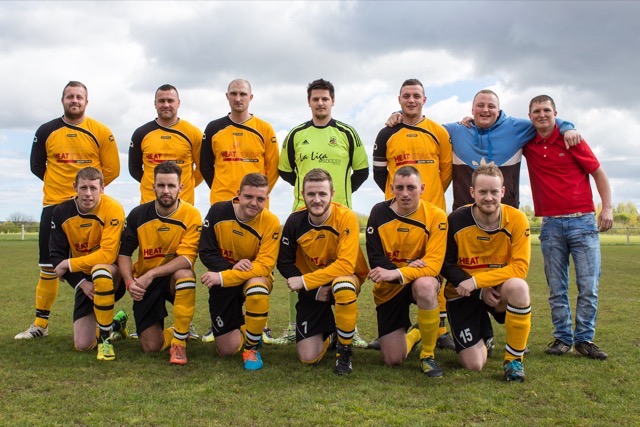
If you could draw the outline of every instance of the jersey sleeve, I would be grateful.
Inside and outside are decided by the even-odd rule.
[[[279,176],[278,170],[280,153],[279,147],[274,129],[269,123],[265,123],[264,139],[266,147],[265,152],[265,174],[268,180],[270,192],[274,188]]]
[[[203,133],[197,128],[193,127],[190,137],[190,141],[192,145],[192,157],[195,167],[193,174],[194,178],[194,188],[198,186],[203,180],[203,176],[201,172],[201,151],[203,140]]]
[[[130,175],[137,181],[140,182],[142,179],[144,173],[143,166],[143,158],[142,145],[143,133],[139,128],[133,133],[129,147],[128,158],[128,167]]]
[[[119,255],[131,257],[139,245],[139,240],[137,232],[139,224],[138,218],[141,212],[141,209],[134,209],[129,214],[126,219],[125,225],[122,232],[121,241],[119,252]]]
[[[282,233],[282,237],[280,241],[280,246],[277,261],[277,269],[286,280],[291,277],[302,276],[301,272],[295,264],[296,260],[297,245],[296,218],[292,214],[286,221]]]
[[[215,159],[211,140],[213,136],[212,134],[213,130],[212,122],[208,124],[203,135],[201,143],[200,160],[199,162],[200,172],[204,180],[211,189],[214,176],[214,165]]]
[[[220,284],[224,287],[229,287],[242,285],[248,280],[254,277],[265,277],[271,274],[275,266],[278,257],[279,243],[279,230],[280,226],[277,217],[273,216],[273,218],[267,229],[265,229],[258,253],[254,260],[252,260],[252,269],[248,271],[232,270],[234,269],[225,270],[220,273],[222,279]]]
[[[389,136],[388,128],[383,128],[377,135],[373,150],[373,170],[374,180],[383,193],[387,193],[385,188],[388,177],[388,161],[386,155],[387,147],[387,143]]]
[[[100,160],[102,167],[102,171],[104,178],[104,183],[106,187],[108,185],[120,175],[120,166],[119,155],[115,138],[109,128],[105,127],[104,130],[105,133],[100,140]]]
[[[47,160],[46,141],[48,136],[48,132],[44,130],[44,124],[37,129],[33,142],[30,157],[30,162],[31,172],[40,179],[44,180],[46,170]]]
[[[454,218],[455,210],[454,213],[450,214],[448,218],[448,224],[446,248],[445,256],[441,273],[444,278],[456,287],[463,281],[471,277],[472,276],[459,267],[458,262],[458,246],[455,235],[457,227],[454,226]]]
[[[219,248],[218,240],[216,235],[215,226],[218,221],[217,216],[218,210],[222,207],[221,202],[211,206],[204,220],[199,243],[199,253],[200,259],[204,266],[210,271],[215,272],[219,272],[233,268],[233,263],[232,263],[223,258]]]
[[[355,269],[359,251],[359,223],[356,215],[352,210],[348,214],[344,215],[340,222],[338,229],[339,233],[336,257],[335,261],[327,266],[307,274],[303,275],[306,290],[312,290],[325,285],[340,276],[347,276],[355,274]]]
[[[439,140],[440,149],[439,156],[440,178],[443,190],[446,191],[452,180],[452,145],[449,133],[443,127]]]
[[[105,214],[105,223],[103,227],[99,250],[84,256],[71,258],[69,262],[70,266],[70,270],[75,272],[82,271],[90,271],[95,265],[102,264],[112,264],[116,261],[120,244],[124,220],[124,213],[123,209],[120,205],[112,204]]]
[[[199,211],[194,208],[191,211],[187,225],[187,229],[183,235],[176,251],[176,256],[184,256],[191,264],[192,269],[194,268],[195,262],[198,255],[198,249],[202,227],[202,220]]]
[[[385,253],[381,238],[378,230],[380,226],[379,216],[383,208],[379,205],[375,205],[372,210],[367,223],[366,234],[366,245],[368,261],[371,268],[381,267],[388,270],[393,270],[397,269],[397,266],[391,262]]]
[[[444,261],[447,241],[447,217],[443,210],[435,209],[429,212],[433,215],[430,222],[429,236],[425,250],[425,254],[422,259],[426,265],[425,267],[412,267],[406,266],[399,269],[404,279],[404,283],[410,282],[420,277],[430,276],[435,277],[439,275]]]
[[[52,217],[52,221],[50,225],[51,231],[49,243],[50,259],[54,268],[61,262],[70,257],[70,245],[67,236],[62,227],[64,220],[62,213],[62,208],[56,207]],[[80,282],[84,277],[81,272],[74,272],[68,271],[63,277],[74,289]]]

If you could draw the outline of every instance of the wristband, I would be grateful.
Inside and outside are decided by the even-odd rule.
[[[130,285],[136,280],[134,279],[129,280],[131,281],[126,282],[125,287],[127,291],[129,291]]]

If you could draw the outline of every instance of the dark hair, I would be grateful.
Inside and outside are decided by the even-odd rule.
[[[503,174],[499,168],[495,163],[492,162],[488,164],[482,164],[475,169],[472,175],[471,182],[471,186],[475,188],[476,179],[478,175],[486,175],[496,177],[500,177],[501,181],[504,182]]]
[[[179,93],[176,87],[170,84],[164,84],[159,87],[158,88],[155,93],[157,95],[158,92],[161,91],[167,91],[174,90],[178,96],[179,99]]]
[[[181,180],[182,171],[180,167],[173,161],[166,161],[157,165],[154,169],[154,179],[159,174],[176,174],[179,180]]]
[[[411,166],[403,166],[396,171],[394,175],[394,179],[398,176],[408,177],[414,175],[421,179],[421,176],[419,172],[415,167]]]
[[[307,89],[308,100],[310,100],[312,90],[328,90],[330,94],[331,99],[335,101],[335,91],[334,87],[332,83],[323,79],[318,79],[308,84]]]
[[[549,101],[551,104],[555,113],[556,109],[556,106],[554,101],[550,96],[546,95],[542,94],[544,95],[539,95],[531,99],[529,106],[529,112],[531,112],[533,104],[537,103],[541,103]]]
[[[406,86],[420,86],[423,90],[423,95],[424,93],[424,87],[422,83],[417,79],[406,79],[401,86],[400,90],[400,94],[402,92],[402,88],[403,88]]]
[[[99,180],[101,187],[104,183],[104,179],[103,175],[101,171],[94,167],[86,167],[79,170],[76,175],[75,179],[75,183],[78,184],[79,180],[83,179],[92,181],[95,180]]]
[[[63,93],[62,96],[64,99],[64,94],[67,88],[70,87],[83,87],[86,93],[86,97],[88,98],[88,90],[86,86],[82,83],[78,81],[69,81],[65,86],[63,89]]]
[[[307,182],[322,182],[327,181],[329,182],[331,191],[333,191],[333,181],[331,176],[326,170],[319,168],[314,168],[308,172],[305,176],[303,180],[303,192]]]
[[[264,174],[255,172],[256,173],[250,173],[244,176],[240,184],[240,191],[244,186],[261,187],[268,187],[269,183],[267,178]]]

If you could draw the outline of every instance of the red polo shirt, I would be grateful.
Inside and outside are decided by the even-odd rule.
[[[552,216],[579,213],[595,212],[589,176],[600,167],[600,163],[584,140],[579,144],[568,149],[565,148],[564,140],[557,126],[548,138],[542,138],[538,133],[532,141],[525,145],[523,153],[526,156],[531,186],[535,213],[536,216]]]

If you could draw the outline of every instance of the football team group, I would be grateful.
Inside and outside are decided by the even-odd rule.
[[[176,87],[166,84],[156,90],[154,102],[158,117],[135,130],[129,148],[129,172],[140,184],[140,204],[126,216],[121,204],[103,191],[120,173],[118,150],[110,128],[85,115],[89,92],[84,84],[71,80],[62,93],[63,116],[42,125],[36,132],[31,153],[31,171],[45,183],[39,243],[40,276],[36,289],[35,322],[15,339],[35,339],[49,335],[48,320],[62,279],[76,291],[73,315],[74,347],[80,351],[97,350],[97,360],[115,360],[113,341],[130,336],[138,338],[143,352],[170,350],[170,364],[187,364],[187,340],[199,338],[192,326],[198,281],[208,287],[211,328],[202,340],[213,341],[221,357],[241,353],[245,369],[262,369],[261,345],[295,343],[298,357],[304,364],[318,364],[330,349],[335,349],[335,374],[351,374],[353,346],[379,349],[384,365],[400,365],[414,348],[420,349],[420,370],[430,378],[444,376],[435,358],[435,347],[456,350],[462,368],[480,371],[494,349],[492,321],[505,326],[504,371],[506,381],[525,381],[523,362],[531,325],[531,304],[527,280],[531,251],[529,221],[518,208],[521,155],[526,156],[536,217],[543,217],[540,238],[554,332],[546,354],[562,355],[573,351],[595,360],[608,358],[594,343],[600,269],[599,232],[610,229],[613,221],[609,180],[592,151],[571,123],[557,119],[554,99],[543,94],[530,100],[529,119],[510,118],[500,108],[498,96],[491,90],[480,90],[472,101],[472,117],[442,126],[423,115],[425,89],[418,79],[403,82],[398,97],[400,111],[391,115],[373,145],[373,179],[385,196],[372,207],[365,230],[366,257],[360,246],[360,225],[350,197],[370,176],[366,150],[355,129],[331,116],[336,94],[331,83],[320,78],[307,85],[307,100],[313,118],[290,130],[280,150],[273,127],[249,112],[253,89],[247,80],[232,80],[226,94],[231,113],[208,124],[204,132],[177,116],[181,101]],[[276,266],[290,290],[289,324],[282,337],[272,338],[267,322]],[[368,344],[357,334],[358,297],[367,278],[372,281],[379,337]],[[294,209],[284,224],[268,209],[270,193],[279,177],[294,187]],[[204,218],[193,205],[195,188],[204,180],[209,187],[211,207]],[[569,257],[573,257],[578,291],[574,323],[568,296]],[[115,312],[115,303],[129,292],[136,332],[129,334],[125,309]],[[603,207],[596,217],[589,176],[593,177]],[[453,211],[447,218],[444,193],[453,182]],[[168,301],[173,307],[173,325],[165,328]],[[196,278],[195,265],[198,256],[207,271]],[[417,319],[411,320],[410,305],[417,304]]]

